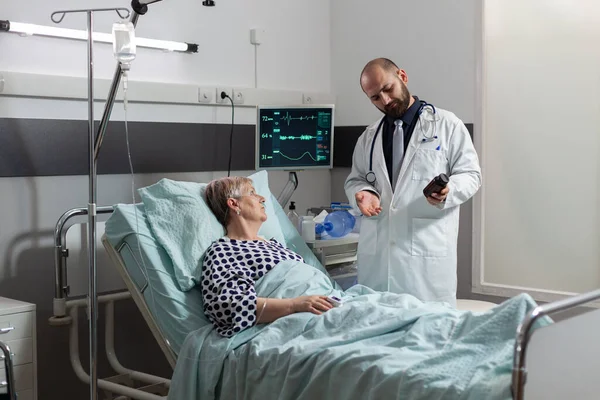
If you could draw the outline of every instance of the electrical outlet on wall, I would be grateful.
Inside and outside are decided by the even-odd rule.
[[[244,102],[244,96],[245,98],[243,91],[239,89],[233,89],[233,97],[232,97],[234,105],[235,104],[243,104]]]
[[[214,101],[216,89],[214,88],[199,88],[198,91],[198,102],[208,104]]]
[[[219,104],[230,104],[230,100],[226,98],[221,98],[221,93],[224,92],[228,94],[233,100],[233,91],[231,88],[221,87],[217,87],[216,94],[216,102]]]
[[[303,96],[303,104],[313,104],[314,102],[312,96],[312,95],[304,93]]]

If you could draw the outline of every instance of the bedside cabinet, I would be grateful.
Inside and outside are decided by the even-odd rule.
[[[19,400],[37,400],[36,323],[35,313],[37,305],[29,303],[2,297],[0,297],[0,341],[4,342],[10,349],[13,354],[13,363],[15,387]],[[5,381],[6,373],[3,361],[0,366],[0,381]],[[0,388],[0,393],[6,393],[6,388]]]
[[[356,233],[351,233],[341,238],[307,241],[306,244],[312,251],[326,269],[332,278],[341,286],[343,290],[346,290],[356,282],[357,276],[357,270],[356,266],[359,235]]]

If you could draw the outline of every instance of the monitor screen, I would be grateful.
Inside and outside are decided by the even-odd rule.
[[[256,161],[256,169],[265,169],[295,170],[321,168],[333,168],[333,135],[334,127],[333,123],[334,111],[334,105],[300,105],[298,106],[258,106]]]

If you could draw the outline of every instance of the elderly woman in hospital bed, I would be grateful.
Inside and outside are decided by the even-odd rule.
[[[229,178],[204,184],[164,180],[139,191],[144,204],[118,206],[106,226],[107,237],[115,248],[136,236],[149,243],[141,249],[146,257],[154,252],[161,257],[148,258],[139,286],[146,287],[143,296],[158,325],[173,346],[176,362],[169,393],[170,400],[216,398],[313,399],[317,398],[354,399],[374,398],[399,399],[510,399],[511,366],[517,326],[536,305],[528,295],[514,297],[486,312],[459,311],[443,303],[424,303],[409,295],[376,292],[358,284],[342,292],[308,248],[269,190],[266,171],[250,175],[251,181],[241,178]],[[327,298],[333,296],[342,298],[342,306],[334,308]],[[133,272],[140,263],[129,263]],[[132,243],[132,256],[138,251]],[[129,219],[127,230],[121,226]]]
[[[211,246],[205,258],[201,284],[205,313],[221,335],[230,336],[257,323],[267,323],[296,312],[311,312],[318,315],[332,308],[326,296],[301,296],[289,299],[269,299],[256,296],[254,282],[269,272],[280,262],[286,260],[304,261],[301,256],[286,248],[274,239],[267,240],[258,235],[262,223],[266,221],[265,198],[257,193],[250,179],[242,177],[216,179],[207,185],[205,193],[207,202],[217,219],[226,228],[226,235]]]

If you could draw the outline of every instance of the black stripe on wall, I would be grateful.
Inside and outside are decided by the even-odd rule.
[[[59,120],[0,118],[0,177],[88,175],[88,146],[87,121],[77,120]],[[182,172],[223,171],[228,169],[230,124],[195,123],[129,122],[129,138],[133,165],[135,173],[159,173]],[[125,137],[124,122],[115,121],[109,123],[98,161],[98,174],[126,174],[130,172]],[[232,170],[255,170],[255,125],[235,125],[233,137],[232,160]],[[354,148],[357,140],[364,130],[365,126],[341,126],[335,128],[334,157],[334,167],[351,167]],[[465,124],[472,136],[473,124]]]
[[[0,118],[0,177],[88,175],[88,121]],[[129,139],[133,165],[135,173],[152,173],[214,171],[228,170],[230,125],[221,124],[135,122],[129,122]],[[98,160],[98,174],[121,174],[130,172],[126,146],[124,122],[109,122]],[[254,154],[255,142],[255,125],[235,125],[233,137],[232,170],[253,170],[255,166]]]
[[[359,138],[366,128],[366,126],[340,126],[335,128],[334,139],[335,137],[334,146],[334,167],[352,167],[352,159],[354,148]],[[472,138],[473,138],[473,123],[465,124]]]

